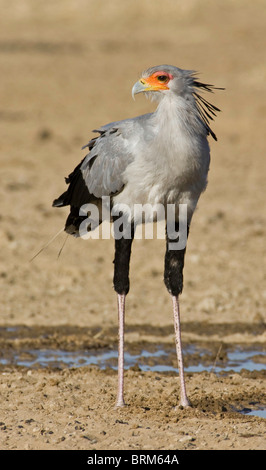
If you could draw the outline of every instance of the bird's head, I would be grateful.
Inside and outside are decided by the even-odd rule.
[[[187,81],[188,76],[192,77],[191,76],[191,71],[186,71],[173,66],[167,65],[162,65],[158,66],[152,67],[143,72],[141,77],[135,84],[132,89],[132,93],[133,99],[135,94],[143,92],[149,97],[158,101],[159,101],[166,95],[181,94]]]
[[[225,88],[218,88],[210,84],[199,82],[196,78],[196,72],[192,70],[184,70],[174,66],[168,65],[161,65],[150,68],[143,72],[141,77],[135,84],[132,89],[132,96],[142,92],[147,96],[153,100],[160,101],[164,98],[172,98],[181,97],[185,99],[187,105],[190,105],[190,111],[195,111],[197,117],[205,128],[208,134],[211,134],[214,139],[218,140],[209,125],[209,121],[214,119],[216,113],[221,110],[202,97],[200,93],[202,91],[211,93],[215,90],[222,90]]]

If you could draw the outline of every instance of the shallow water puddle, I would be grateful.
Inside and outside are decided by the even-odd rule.
[[[13,365],[22,366],[30,368],[43,367],[62,368],[66,367],[73,368],[84,366],[96,365],[102,369],[109,367],[117,370],[117,351],[99,350],[94,351],[90,350],[86,351],[67,351],[56,349],[41,349],[15,352],[17,351],[9,352],[8,356],[0,358],[0,364],[5,365]],[[265,351],[237,349],[227,352],[223,361],[213,360],[213,353],[195,346],[190,346],[184,349],[184,358],[188,365],[185,365],[185,371],[194,373],[205,371],[213,372],[222,374],[230,371],[235,372],[239,372],[243,369],[250,371],[260,371],[265,369],[265,363],[266,355]],[[127,369],[137,365],[142,371],[167,372],[178,372],[178,368],[170,364],[175,362],[175,350],[164,350],[162,346],[158,346],[154,351],[143,350],[135,354],[129,352],[125,352],[125,368]],[[193,359],[192,364],[189,364],[190,360],[190,355]]]
[[[245,408],[239,412],[246,415],[261,417],[262,418],[266,418],[266,407],[258,407],[260,408],[253,410],[255,409]]]
[[[90,350],[66,351],[59,349],[50,349],[34,349],[17,351],[8,349],[8,353],[4,354],[0,359],[0,365],[5,366],[20,366],[30,368],[50,368],[54,369],[75,368],[94,365],[101,369],[105,369],[109,367],[115,370],[117,369],[117,361],[118,355],[116,350]],[[185,372],[196,373],[204,371],[213,372],[217,374],[223,375],[231,372],[238,373],[243,369],[250,371],[261,371],[265,369],[266,353],[260,350],[246,350],[240,347],[233,350],[232,349],[224,351],[222,357],[209,350],[198,345],[190,345],[184,348],[184,352]],[[143,371],[164,372],[178,372],[176,365],[176,353],[174,348],[166,348],[163,344],[156,347],[153,346],[151,351],[144,349],[137,351],[125,352],[125,368],[136,367]],[[244,414],[266,418],[266,408],[256,404],[255,409],[245,408],[237,411]]]

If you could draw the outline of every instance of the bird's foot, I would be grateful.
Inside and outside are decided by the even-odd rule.
[[[190,402],[187,397],[184,397],[180,399],[180,402],[178,406],[180,408],[187,408],[192,406]]]
[[[116,402],[116,403],[115,407],[117,408],[126,406],[125,405],[125,403],[123,398],[118,398]]]

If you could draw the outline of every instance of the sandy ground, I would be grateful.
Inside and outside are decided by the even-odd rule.
[[[265,136],[266,97],[265,30],[266,10],[264,1],[219,1],[197,0],[156,2],[148,0],[102,2],[75,0],[58,1],[1,0],[0,32],[1,94],[0,113],[1,203],[0,254],[1,310],[0,324],[2,357],[15,350],[22,351],[47,347],[69,349],[116,348],[116,300],[112,285],[113,240],[76,240],[69,237],[61,256],[57,256],[65,238],[62,234],[30,264],[31,257],[63,226],[67,211],[53,209],[50,204],[65,188],[64,179],[85,154],[80,149],[92,135],[91,130],[105,123],[151,111],[154,106],[140,96],[134,103],[131,98],[131,88],[142,70],[152,65],[167,63],[200,71],[202,80],[226,88],[226,92],[217,92],[211,99],[222,111],[213,126],[219,142],[211,142],[212,159],[208,190],[203,195],[193,220],[186,259],[184,292],[181,301],[184,345],[207,344],[213,349],[214,360],[221,345],[266,348],[265,196]],[[265,449],[265,419],[241,414],[236,411],[255,403],[265,404],[265,371],[233,373],[223,376],[212,373],[188,374],[188,390],[193,406],[187,410],[177,409],[179,392],[177,375],[139,371],[137,366],[126,372],[126,408],[115,410],[116,374],[111,368],[103,372],[96,367],[83,367],[76,369],[30,369],[2,364],[0,379],[0,449]],[[127,300],[126,347],[173,343],[171,301],[162,282],[164,240],[135,240],[131,266],[131,290]]]

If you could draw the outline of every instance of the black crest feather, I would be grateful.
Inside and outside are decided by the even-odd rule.
[[[217,141],[217,137],[210,127],[209,122],[216,117],[216,113],[221,111],[220,109],[212,104],[208,101],[200,94],[194,90],[193,95],[195,98],[196,103],[196,107],[201,119],[203,122],[209,134]],[[193,82],[193,87],[201,90],[199,91],[206,91],[211,93],[215,90],[224,90],[224,88],[219,88],[214,86],[210,84],[205,84],[194,79]]]

